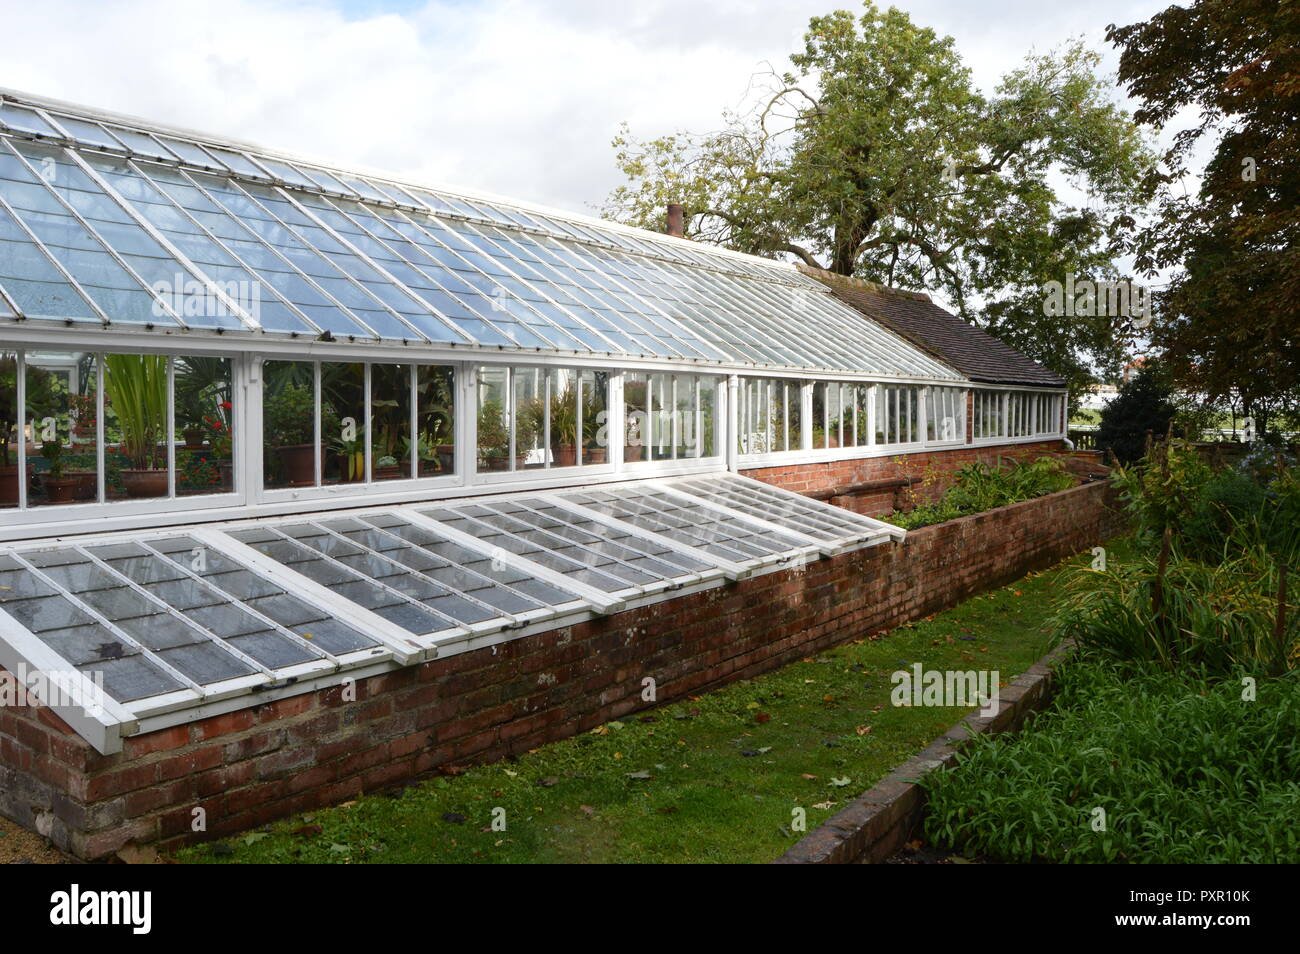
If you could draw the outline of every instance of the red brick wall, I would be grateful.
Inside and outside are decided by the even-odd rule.
[[[101,757],[46,709],[0,709],[0,811],[83,858],[104,858],[128,843],[225,836],[293,813],[339,802],[447,765],[496,759],[570,736],[649,705],[641,700],[642,677],[656,679],[660,704],[735,679],[753,677],[825,648],[936,612],[979,592],[1079,552],[1123,528],[1112,485],[1097,482],[995,511],[913,531],[902,545],[887,544],[518,640],[373,677],[356,684],[356,701],[343,702],[341,687],[316,691],[126,740],[124,752]],[[206,810],[206,837],[190,832],[195,807]]]
[[[923,482],[912,487],[917,497],[928,499],[935,497],[950,485],[955,472],[977,460],[992,464],[1000,458],[1028,459],[1064,453],[1064,443],[1057,439],[1030,443],[976,447],[967,446],[944,450],[885,457],[862,458],[821,463],[756,468],[743,471],[744,475],[802,494],[818,494],[857,483],[902,477],[913,477]],[[879,516],[897,509],[907,509],[909,498],[906,490],[883,490],[831,498],[832,503],[869,515]]]

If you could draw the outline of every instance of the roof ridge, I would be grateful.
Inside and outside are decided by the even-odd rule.
[[[885,285],[853,276],[847,276],[828,270],[809,266],[803,263],[795,263],[796,269],[812,278],[831,283],[836,283],[879,293],[933,303],[929,293],[908,290]]]

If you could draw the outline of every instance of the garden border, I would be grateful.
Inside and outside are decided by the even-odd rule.
[[[926,797],[919,780],[932,771],[952,766],[961,747],[975,735],[1013,732],[1022,727],[1028,714],[1044,709],[1056,691],[1055,669],[1075,647],[1069,639],[1048,652],[1013,682],[1001,689],[998,712],[991,716],[971,713],[789,849],[773,864],[843,864],[884,862],[905,845],[922,822]]]

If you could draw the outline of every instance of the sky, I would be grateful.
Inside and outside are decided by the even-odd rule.
[[[221,135],[336,162],[392,172],[424,183],[462,186],[590,214],[619,181],[610,141],[624,120],[643,139],[675,131],[716,129],[723,110],[740,106],[751,77],[770,63],[780,69],[799,45],[809,17],[836,9],[861,9],[855,0],[636,0],[259,0],[40,0],[0,0],[0,20],[6,38],[0,85]],[[1137,22],[1168,5],[1168,0],[1097,0],[1079,5],[1023,0],[897,0],[916,22],[953,36],[977,83],[988,90],[1032,48],[1042,52],[1078,35],[1106,54],[1106,69],[1114,71],[1116,56],[1102,41],[1107,24]]]

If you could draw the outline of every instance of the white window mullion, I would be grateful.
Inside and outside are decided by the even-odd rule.
[[[517,447],[516,424],[515,377],[515,369],[507,366],[505,375],[506,391],[505,409],[507,418],[508,438],[508,456],[507,469],[512,472],[516,469],[516,451]]]
[[[20,510],[28,509],[28,489],[26,447],[27,412],[26,407],[26,352],[18,351],[15,358],[16,381],[16,406],[18,410],[16,434],[17,490],[17,505]],[[99,472],[102,474],[102,465]]]
[[[371,428],[372,424],[372,365],[369,361],[363,365],[363,389],[364,399],[363,432],[364,451],[363,482],[368,484],[373,481]]]
[[[314,443],[313,464],[315,476],[315,486],[320,487],[323,483],[323,469],[322,465],[323,453],[323,430],[321,422],[321,362],[317,361],[313,363],[314,397],[315,414],[314,419],[314,430],[315,438]]]
[[[103,354],[95,354],[96,391],[96,449],[97,471],[97,502],[105,503],[107,499],[106,472],[106,432],[104,386],[105,382]]]
[[[410,447],[409,476],[413,479],[420,477],[419,467],[420,463],[421,438],[419,427],[418,377],[420,366],[412,363],[409,367],[408,383],[409,387],[409,418],[408,423]]]
[[[166,392],[167,396],[166,415],[166,429],[165,433],[167,454],[167,498],[175,499],[177,486],[176,475],[175,420],[174,412],[175,402],[175,356],[167,356],[166,375]]]

